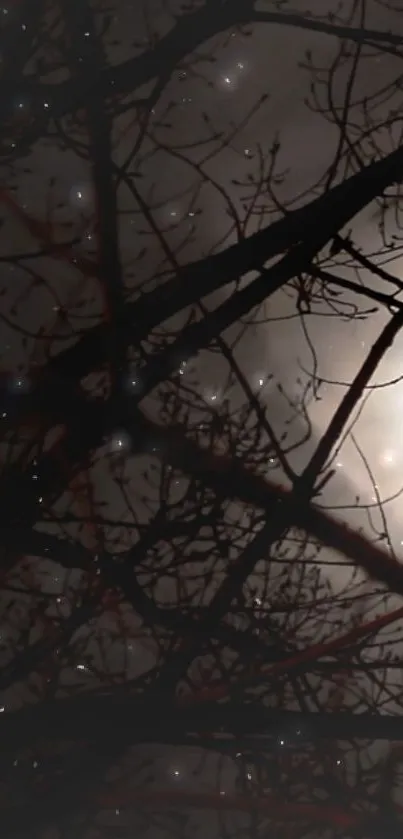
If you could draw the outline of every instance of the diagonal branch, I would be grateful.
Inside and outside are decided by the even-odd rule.
[[[177,276],[130,304],[126,304],[121,315],[113,326],[128,345],[138,345],[152,329],[181,310],[214,291],[227,285],[253,270],[260,270],[265,262],[305,239],[308,229],[314,232],[318,250],[334,237],[355,215],[390,185],[403,177],[403,149],[399,148],[383,159],[373,163],[309,204],[288,214],[265,229],[217,254],[192,264],[179,268]],[[47,367],[37,374],[30,393],[22,395],[2,423],[2,435],[34,411],[43,412],[49,386],[63,390],[68,379],[71,385],[109,362],[109,324],[103,323],[86,332],[75,345],[52,359]],[[245,306],[252,306],[267,298],[285,284],[292,275],[287,262],[278,275],[271,269],[265,280],[258,284],[256,291],[246,290]],[[7,394],[0,392],[3,402]],[[294,270],[302,269],[303,265],[297,265]]]
[[[159,77],[162,68],[171,73],[190,55],[205,42],[233,27],[255,22],[294,27],[318,32],[327,35],[370,45],[375,45],[392,54],[401,55],[402,36],[391,32],[369,29],[360,29],[319,20],[305,15],[275,12],[255,11],[253,0],[237,0],[237,3],[206,4],[194,12],[183,14],[168,33],[149,49],[140,55],[126,61],[115,67],[109,67],[102,72],[96,84],[103,96],[119,96],[131,93]],[[0,80],[0,95],[3,102],[3,113],[7,113],[11,103],[17,98],[29,96],[37,104],[39,112],[44,101],[50,102],[52,116],[58,119],[82,107],[94,91],[94,82],[89,80],[80,89],[70,81],[54,84],[39,84],[22,78],[10,86],[8,80]]]

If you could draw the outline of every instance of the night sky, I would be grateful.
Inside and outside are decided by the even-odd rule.
[[[299,26],[262,23],[229,29],[199,45],[165,79],[164,70],[119,99],[112,135],[120,259],[127,302],[157,286],[181,266],[233,245],[357,171],[357,160],[388,153],[401,142],[400,57],[367,50],[350,85],[355,48],[340,57],[340,39]],[[85,148],[87,133],[85,110],[52,119],[53,99],[42,100],[49,122],[21,152],[21,139],[36,123],[38,88],[21,85],[2,147],[0,314],[2,318],[0,364],[8,383],[8,403],[32,388],[36,367],[75,341],[79,333],[104,317],[104,293],[90,270],[83,279],[82,264],[97,260],[96,198]],[[292,282],[221,335],[279,437],[286,432],[283,445],[296,472],[303,470],[344,394],[388,318],[385,307],[347,290],[335,297],[317,292],[309,313],[298,311],[297,283]],[[399,336],[385,357],[331,461],[332,475],[316,501],[372,537],[389,528],[389,551],[400,557],[403,541],[400,492],[403,486],[402,363],[403,336]],[[126,550],[152,522],[159,500],[154,481],[160,465],[153,451],[129,457],[132,442],[128,430],[117,426],[104,442],[89,471],[93,502],[103,520],[103,542],[114,555]],[[129,681],[155,668],[159,654],[156,642],[145,634],[139,617],[123,607],[120,622],[105,611],[95,625],[78,632],[62,673],[62,685],[92,688],[124,671]],[[218,788],[226,795],[255,780],[243,760],[203,754],[199,749],[146,746],[125,758],[138,763],[137,781],[146,785],[202,792]],[[184,401],[192,393],[193,411],[203,420],[241,410],[247,401],[240,382],[233,379],[221,347],[214,346],[185,361],[178,357],[177,391]],[[147,45],[168,33],[183,10],[180,2],[127,2],[116,0],[104,46],[103,63],[119,65],[143,53]],[[399,279],[403,242],[397,238],[394,253],[384,242],[401,236],[399,213],[374,202],[343,231],[365,255]],[[400,33],[403,18],[383,3],[322,0],[270,3],[261,1],[255,11],[322,16],[337,12],[337,22]],[[25,67],[35,84],[62,85],[68,76],[58,4],[51,3],[42,19],[38,53],[46,72],[32,58]],[[321,551],[322,577],[347,599],[361,587],[366,619],[396,605],[398,598],[381,596],[346,564],[333,565],[334,555]],[[93,550],[94,530],[78,527],[72,516],[86,517],[86,501],[72,499],[71,488],[44,511],[41,528],[52,534],[66,534]],[[85,582],[77,569],[66,572],[53,560],[34,568],[44,592],[52,594],[65,617]],[[137,575],[159,605],[170,606],[179,597],[175,579],[164,570],[169,557],[161,549],[144,560]],[[383,281],[353,267],[348,253],[332,256],[326,248],[321,255],[320,268],[380,291],[390,291]],[[197,606],[207,603],[214,587],[201,592],[195,570],[203,544],[199,535],[182,550],[184,584]],[[200,310],[195,305],[156,328],[142,346],[143,355],[162,348]],[[4,598],[3,663],[9,663],[11,643],[21,644],[23,617],[9,608],[10,594]],[[225,835],[215,817],[196,812],[186,824],[186,836]],[[7,68],[9,27],[20,26],[20,2],[3,6],[1,61]],[[33,698],[34,687],[18,681],[3,692],[2,707],[12,709]],[[141,402],[149,418],[161,419],[169,386],[162,385]],[[148,829],[140,819],[137,829],[150,839],[162,838],[182,827],[155,817]],[[141,381],[142,352],[136,352],[129,362],[124,387],[135,389]],[[44,251],[51,241],[66,243],[69,259],[37,255],[17,261],[18,256]],[[300,628],[295,620],[295,635],[304,643],[324,637],[317,620]],[[203,307],[211,310],[235,292],[232,285],[203,299]],[[334,626],[350,626],[357,616],[335,604]],[[348,96],[348,142],[339,148],[339,122]],[[225,515],[237,527],[249,516],[235,501]],[[288,480],[275,457],[267,464],[267,475],[283,484]],[[188,479],[178,475],[170,490],[179,503]],[[237,813],[230,815],[241,832],[249,820]],[[378,126],[367,139],[368,113]],[[184,12],[191,13],[205,4],[192,0]],[[395,700],[383,694],[384,708],[393,709]],[[252,581],[263,598],[257,572]],[[97,387],[97,378],[89,378],[88,389]]]

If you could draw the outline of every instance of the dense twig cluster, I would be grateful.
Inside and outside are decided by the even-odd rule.
[[[0,393],[1,475],[0,811],[4,836],[190,836],[191,832],[296,837],[401,835],[401,633],[403,574],[371,460],[363,454],[357,435],[371,388],[403,326],[400,196],[403,168],[400,117],[402,43],[397,12],[393,32],[373,25],[374,8],[363,0],[317,14],[296,11],[288,2],[267,4],[244,0],[108,4],[100,0],[16,0],[1,10],[1,370]],[[245,65],[236,50],[259,41],[262,28],[271,44],[280,32],[330,40],[323,67],[310,48],[299,68],[311,79],[306,111],[330,124],[329,155],[301,189],[293,186],[277,125],[271,142],[255,137],[259,121],[267,118],[269,78],[260,79],[254,102],[238,94],[220,114],[215,93],[238,88]],[[325,386],[341,388],[322,373],[323,340],[315,332],[316,322],[330,324],[342,356],[343,324],[370,331],[371,344],[355,355],[341,396],[321,426],[313,420]],[[355,451],[375,499],[349,498],[351,483],[340,475],[337,458],[346,441]],[[287,328],[291,345],[297,322],[309,362],[290,381],[277,337]],[[364,81],[379,60],[388,60],[386,76],[366,89]],[[349,515],[330,509],[333,489]],[[362,238],[361,219],[371,226],[371,247]]]

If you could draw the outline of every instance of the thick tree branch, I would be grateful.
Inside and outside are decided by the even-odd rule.
[[[316,252],[333,238],[353,217],[388,186],[403,177],[403,149],[398,149],[385,158],[370,165],[310,204],[291,213],[262,231],[216,255],[179,269],[178,276],[131,304],[126,304],[117,324],[113,324],[128,344],[137,345],[155,327],[182,309],[215,290],[221,288],[252,270],[260,270],[265,262],[299,242],[311,230]],[[7,417],[2,419],[2,434],[34,411],[47,413],[46,403],[51,386],[55,398],[63,397],[66,387],[71,387],[83,377],[108,362],[108,333],[111,327],[103,323],[89,331],[71,348],[53,358],[47,367],[39,372],[30,392],[19,397],[9,409]],[[293,276],[293,271],[303,270],[307,255],[298,262],[295,252],[286,261],[262,274],[259,280],[245,289],[245,297],[238,298],[240,311],[244,311],[274,293]],[[6,390],[4,384],[1,401],[6,403]],[[210,330],[213,334],[223,327],[218,325]],[[221,317],[228,311],[228,320],[231,321],[231,310],[225,309]],[[202,334],[198,340],[202,344]]]
[[[257,737],[261,748],[278,739],[284,731],[289,742],[296,744],[324,738],[330,741],[363,739],[403,741],[403,728],[399,717],[390,715],[342,712],[322,713],[317,712],[307,713],[268,709],[260,703],[238,704],[234,701],[221,703],[209,703],[192,709],[167,704],[163,716],[159,698],[149,694],[143,698],[116,692],[114,696],[87,695],[71,699],[46,702],[12,713],[3,714],[0,720],[0,731],[3,749],[7,752],[42,741],[57,741],[62,737],[77,742],[86,741],[106,746],[108,742],[124,740],[127,745],[148,742],[174,743],[186,734],[207,734],[216,733],[217,745],[231,733],[242,743],[243,738]]]
[[[207,3],[202,8],[181,17],[167,34],[148,50],[116,67],[107,67],[97,80],[89,79],[80,89],[70,81],[55,84],[39,84],[31,81],[19,80],[10,87],[9,82],[0,80],[0,92],[3,103],[3,114],[8,112],[12,101],[29,96],[39,109],[45,101],[51,103],[51,115],[57,119],[77,110],[96,92],[100,91],[104,97],[116,97],[132,92],[160,76],[161,67],[169,67],[171,73],[182,61],[199,47],[215,36],[233,27],[250,23],[267,23],[304,29],[356,42],[379,46],[385,51],[400,55],[399,48],[402,44],[402,36],[391,32],[342,26],[301,15],[273,12],[255,12],[253,0],[237,0],[237,3],[228,2],[212,5]]]

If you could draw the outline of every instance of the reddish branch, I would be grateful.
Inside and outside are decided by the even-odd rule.
[[[41,221],[32,217],[29,213],[24,210],[7,190],[3,189],[0,192],[0,202],[6,206],[18,220],[21,224],[39,244],[43,248],[42,255],[56,259],[67,263],[73,266],[85,276],[90,278],[97,277],[98,273],[98,268],[96,263],[89,259],[75,252],[70,245],[61,243],[56,241],[56,233],[51,220]]]
[[[54,401],[51,411],[54,420],[60,412],[60,419],[71,419],[72,433],[58,444],[57,449],[41,457],[41,489],[49,500],[65,489],[65,474],[59,463],[80,463],[88,451],[98,447],[104,436],[109,434],[123,422],[128,427],[136,430],[136,442],[139,448],[152,441],[162,457],[173,466],[179,468],[213,488],[221,497],[236,498],[270,512],[278,509],[277,504],[286,506],[294,501],[291,491],[247,470],[240,461],[211,453],[185,437],[182,429],[160,427],[135,409],[124,417],[101,413],[99,403],[92,404],[65,391],[59,394],[52,393]],[[370,576],[388,585],[392,591],[403,594],[403,568],[378,544],[369,542],[363,534],[339,522],[320,508],[309,504],[297,506],[293,511],[292,525],[304,530],[320,542],[361,565]],[[27,478],[9,474],[2,502],[2,527],[6,532],[18,509],[17,498],[24,499],[23,517],[19,518],[21,528],[36,519],[38,488]]]
[[[300,671],[307,665],[318,661],[322,658],[339,654],[347,647],[353,646],[357,641],[376,634],[382,629],[403,618],[403,607],[400,607],[384,615],[381,615],[368,622],[361,624],[336,638],[313,645],[267,667],[263,666],[256,674],[252,666],[250,675],[246,674],[236,686],[243,689],[260,685],[267,682],[275,681],[277,675],[290,674],[295,670]],[[185,706],[201,702],[217,701],[227,698],[231,692],[231,685],[217,681],[210,685],[184,697],[180,702]]]
[[[181,268],[176,276],[134,302],[126,304],[113,328],[118,327],[127,345],[137,345],[158,325],[208,294],[238,279],[249,271],[259,269],[270,259],[287,250],[306,237],[307,230],[313,230],[328,242],[364,207],[383,192],[387,186],[401,180],[403,172],[403,150],[399,148],[386,157],[365,167],[361,171],[307,205],[288,214],[265,229],[241,241],[222,252]],[[22,413],[35,405],[37,410],[42,410],[41,383],[50,372],[53,377],[76,382],[93,371],[102,368],[109,360],[108,325],[103,322],[85,333],[74,346],[56,356],[49,367],[37,373],[38,385],[22,400],[13,421],[22,418]],[[269,297],[289,279],[289,275],[276,277],[275,272],[270,271],[270,282],[266,279],[265,297]],[[7,430],[7,423],[2,423],[2,434]]]
[[[335,234],[339,226],[348,218],[390,182],[401,176],[403,157],[400,149],[385,159],[373,165],[368,172],[364,170],[319,200],[326,201],[329,215],[326,222],[322,220],[322,229],[319,235],[325,240],[325,231],[327,237]],[[123,418],[110,411],[111,406],[105,405],[105,420],[100,422],[99,409],[97,409],[98,415],[96,424],[91,423],[91,434],[87,435],[80,433],[81,440],[77,440],[77,432],[74,427],[79,427],[81,433],[87,424],[85,414],[89,415],[93,414],[92,406],[86,404],[84,400],[79,401],[76,394],[72,393],[65,380],[59,379],[55,381],[52,376],[53,387],[52,398],[55,399],[55,388],[57,388],[60,399],[57,400],[59,404],[58,420],[65,423],[70,432],[63,442],[65,453],[75,470],[80,469],[79,464],[83,457],[88,457],[89,452],[98,446],[105,434],[109,433],[114,422],[120,424]],[[335,545],[335,524],[324,520],[318,521],[318,512],[313,515],[308,512],[305,522],[295,521],[296,525],[304,527],[324,543],[340,550],[340,538]],[[37,406],[55,421],[55,409],[49,411],[49,387],[50,383],[46,376],[43,375],[39,377],[40,384],[33,388],[33,393],[25,401],[21,399],[22,410],[26,411],[35,399]],[[155,432],[163,444],[169,440],[170,432],[166,432],[156,428],[152,428],[150,423],[142,416],[128,405],[128,414],[126,420],[130,425],[134,424],[142,433],[144,439],[144,432],[148,438]],[[62,373],[67,357],[64,353],[62,357],[57,357],[52,366],[54,374],[60,366],[60,373]],[[41,470],[44,475],[46,484],[46,471],[50,472],[55,478],[55,468],[46,459],[41,464]],[[363,565],[372,575],[377,576],[380,569],[375,570],[374,562],[370,559],[363,559]],[[378,577],[386,582],[390,581],[392,572],[391,559],[386,565],[387,572]],[[275,497],[280,498],[284,497],[284,490],[275,495],[273,491],[264,504],[266,508],[268,500],[271,505]],[[223,488],[231,474],[227,474],[224,479],[219,480],[221,492],[228,493],[228,486]],[[349,534],[358,547],[364,544],[360,536]],[[45,492],[59,493],[61,487],[45,487]],[[226,465],[226,472],[239,471],[239,468]],[[90,367],[92,370],[96,359],[91,355],[93,346],[88,356],[91,358]],[[81,341],[77,346],[82,353],[85,348],[85,337],[84,340],[84,347]],[[239,254],[236,246],[229,251],[235,256]],[[346,212],[346,203],[340,203],[342,193],[348,205],[348,211]],[[215,489],[218,486],[214,468],[213,473]],[[203,323],[197,326],[199,331],[204,329]],[[347,555],[351,558],[351,542]],[[217,258],[222,260],[225,255],[220,254]],[[237,315],[236,305],[233,318]],[[21,420],[21,415],[18,410],[18,419]],[[68,417],[74,417],[74,421],[70,421]],[[65,369],[65,374],[71,371]],[[15,421],[15,415],[10,421]],[[239,496],[239,490],[234,493]],[[141,309],[141,303],[137,304]],[[290,274],[286,272],[289,279]],[[338,524],[336,529],[340,530]],[[345,536],[347,531],[343,530]],[[298,269],[296,265],[294,271]],[[148,429],[144,428],[148,424]],[[343,193],[337,191],[343,190]],[[320,240],[316,239],[316,243]],[[394,571],[398,570],[394,567]]]
[[[237,751],[271,749],[282,733],[292,745],[326,739],[330,741],[382,740],[403,741],[403,732],[400,717],[392,714],[350,712],[346,710],[333,712],[314,711],[310,712],[270,709],[257,699],[245,703],[243,699],[220,702],[211,701],[195,706],[185,706],[167,698],[161,715],[161,696],[149,689],[144,695],[113,689],[107,694],[87,694],[56,701],[45,701],[35,706],[27,706],[19,711],[0,715],[0,731],[4,753],[11,754],[21,747],[26,748],[42,742],[57,743],[64,738],[74,743],[89,742],[107,748],[109,743],[129,745],[151,742],[209,747],[218,751],[230,749]]]
[[[263,815],[274,821],[285,822],[294,821],[325,825],[331,824],[346,828],[359,825],[360,817],[337,806],[282,801],[269,794],[264,796],[259,795],[247,796],[224,793],[198,793],[164,789],[150,790],[138,787],[125,790],[105,791],[98,798],[98,806],[104,809],[114,809],[151,808],[158,812],[167,808],[208,810],[225,812],[229,811]]]
[[[305,25],[298,16],[255,14],[252,2],[222,3],[218,1],[181,18],[153,49],[119,67],[102,70],[103,56],[76,80],[53,87],[14,81],[11,94],[26,85],[30,95],[49,99],[53,117],[86,102],[97,207],[98,263],[75,256],[68,246],[56,245],[53,226],[31,220],[5,191],[0,197],[50,255],[74,265],[83,275],[101,278],[108,306],[106,321],[84,335],[76,344],[37,373],[31,392],[11,414],[9,429],[39,415],[51,427],[61,423],[64,433],[54,447],[39,458],[40,494],[50,505],[69,486],[78,501],[77,476],[85,474],[92,455],[117,425],[130,429],[139,452],[151,442],[159,448],[160,458],[209,486],[221,498],[235,498],[262,509],[269,519],[238,561],[228,565],[227,576],[205,617],[192,627],[189,647],[181,650],[179,674],[201,645],[195,634],[212,636],[258,560],[294,525],[351,560],[392,590],[403,594],[403,568],[383,548],[336,520],[310,502],[314,484],[374,368],[403,322],[401,314],[394,319],[367,360],[366,372],[347,395],[304,474],[298,491],[278,486],[246,469],[240,461],[204,450],[186,436],[185,428],[162,428],[145,416],[134,399],[91,402],[80,389],[81,378],[111,362],[111,346],[118,333],[123,351],[118,360],[125,368],[125,351],[147,337],[153,328],[193,302],[256,269],[261,276],[200,322],[186,329],[170,349],[150,359],[143,372],[143,396],[172,373],[179,353],[186,358],[204,348],[228,326],[304,270],[326,244],[370,201],[403,176],[403,153],[400,148],[309,204],[224,252],[178,270],[175,277],[129,306],[125,306],[116,228],[118,210],[112,176],[111,121],[105,117],[105,85],[114,82],[114,94],[131,91],[160,73],[161,59],[168,59],[167,76],[203,40],[236,24],[255,19],[307,28],[362,41],[400,47],[400,37],[307,20]],[[243,737],[259,733],[259,746],[282,727],[310,726],[309,737],[401,737],[396,720],[377,715],[277,713],[259,705],[247,707],[230,701],[230,687],[217,682],[185,703],[174,700],[165,708],[166,718],[160,719],[161,697],[151,692],[146,702],[125,696],[89,696],[6,715],[0,720],[3,747],[14,748],[36,738],[92,738],[96,742],[139,742],[143,739],[175,742],[195,734],[224,728]],[[271,797],[247,797],[133,789],[96,795],[98,807],[129,807],[140,802],[149,807],[190,807],[263,813],[276,820],[294,820],[336,825],[345,829],[360,826],[360,818],[339,808],[314,804],[290,804]],[[113,571],[113,563],[103,555],[99,588],[90,585],[85,599],[60,628],[51,627],[47,637],[26,650],[3,671],[2,684],[23,677],[52,654],[56,643],[68,644],[75,629],[91,619],[108,582],[132,593],[135,603],[150,609],[135,579],[129,580],[132,565]],[[14,551],[24,538],[29,552],[38,535],[30,531],[39,519],[38,501],[27,465],[19,463],[14,471],[6,469],[1,485],[1,523],[5,544]],[[236,687],[250,688],[283,673],[290,674],[334,654],[403,617],[402,607],[327,642],[314,645],[245,678]],[[96,521],[91,488],[86,487],[87,518]],[[287,252],[275,269],[263,270],[269,258]],[[93,553],[103,548],[95,528],[91,533]],[[68,2],[64,6],[66,18],[73,13]],[[85,551],[77,547],[82,564]],[[85,552],[85,563],[94,559]],[[71,18],[71,34],[77,22]]]

